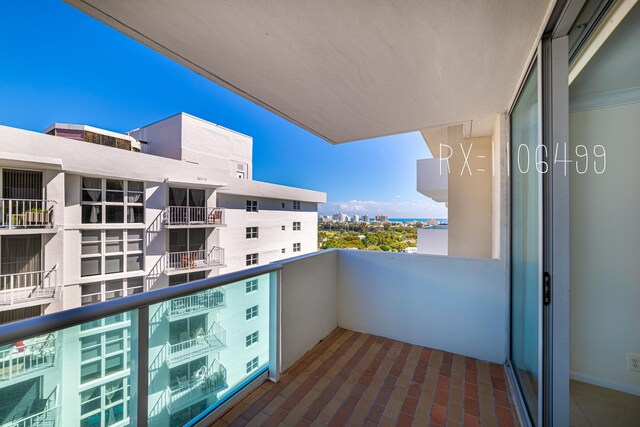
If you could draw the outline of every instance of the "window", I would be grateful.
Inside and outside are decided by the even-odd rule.
[[[282,231],[285,231],[286,230],[286,226],[284,225],[282,225],[281,228]]]
[[[250,308],[246,309],[246,320],[249,320],[258,316],[258,305],[257,305]]]
[[[246,203],[246,211],[249,212],[258,212],[258,201],[254,200],[247,200]]]
[[[246,284],[246,293],[249,293],[254,292],[258,290],[258,279],[252,279],[254,280],[247,281]]]
[[[293,222],[293,231],[300,231],[301,229],[301,222]]]
[[[83,230],[81,238],[81,276],[85,277],[97,275],[136,271],[144,271],[144,256],[143,249],[144,229],[131,229],[129,230]]]
[[[249,239],[257,239],[258,237],[258,227],[246,227],[246,238]]]
[[[257,265],[258,263],[258,254],[256,253],[252,254],[250,254],[246,255],[246,266]]]
[[[123,279],[111,280],[81,284],[81,305],[87,305],[117,298],[131,295],[143,292],[144,282],[144,276]]]
[[[301,250],[301,243],[294,243],[293,246],[293,252],[300,252]]]
[[[200,272],[196,272],[185,274],[173,275],[169,276],[169,286],[172,286],[189,282],[203,279],[207,277],[207,272],[203,271],[198,271]]]
[[[284,253],[282,254],[286,253],[286,249],[284,248],[283,248],[281,249],[281,253]]]
[[[128,327],[109,330],[96,334],[84,336],[80,337],[80,375],[82,384],[128,369],[130,356],[131,342],[130,331]]]
[[[293,210],[300,210],[301,208],[301,206],[300,201],[293,201]]]
[[[129,378],[125,377],[91,388],[80,393],[80,426],[84,427],[116,424],[130,416],[129,412],[130,408],[128,403],[130,391],[129,382]],[[104,417],[104,424],[101,424],[101,417]]]
[[[123,180],[82,177],[81,190],[81,216],[82,223],[94,224],[109,223],[144,223],[144,182],[138,181],[127,181]]]
[[[257,369],[259,362],[259,357],[255,357],[255,358],[248,362],[247,361],[246,368],[246,373],[249,373],[256,369]]]
[[[259,332],[257,331],[247,336],[246,337],[246,347],[248,347],[258,342],[259,338]]]

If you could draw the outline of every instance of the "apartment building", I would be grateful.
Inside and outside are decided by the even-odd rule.
[[[2,171],[2,214],[0,220],[0,318],[3,323],[87,305],[266,264],[317,250],[317,204],[326,200],[323,193],[253,181],[252,138],[183,113],[122,134],[83,125],[54,123],[41,134],[4,127],[0,128],[0,167]],[[149,322],[155,326],[149,337],[152,381],[149,390],[150,413],[160,423],[178,425],[214,402],[218,392],[236,386],[226,375],[236,379],[255,369],[268,358],[268,324],[258,319],[269,311],[269,286],[260,278],[249,280],[244,288],[221,289],[156,305],[150,311]],[[131,384],[128,373],[137,356],[131,354],[132,332],[139,319],[126,312],[102,320],[0,348],[2,393],[1,424],[20,422],[24,425],[61,420],[63,426],[77,419],[79,407],[81,425],[127,425]],[[61,383],[80,392],[64,396],[66,408],[59,408]],[[48,374],[55,366],[67,373],[80,369],[80,376]],[[26,418],[19,415],[34,408],[39,405],[35,415]],[[60,352],[60,342],[74,342]],[[236,331],[227,339],[226,328]]]

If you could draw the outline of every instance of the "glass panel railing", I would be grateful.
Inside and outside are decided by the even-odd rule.
[[[155,304],[149,306],[149,349],[148,394],[149,425],[160,426],[182,426],[190,423],[204,412],[209,412],[241,388],[247,381],[264,371],[269,366],[270,324],[270,288],[275,282],[270,274],[264,274],[223,286]]]
[[[135,359],[135,334],[137,330],[137,311],[132,311],[93,320],[87,323],[51,332],[35,337],[22,339],[0,346],[0,427],[61,426],[73,426],[94,427],[135,425],[135,417],[131,414],[135,395],[137,374],[131,361]]]

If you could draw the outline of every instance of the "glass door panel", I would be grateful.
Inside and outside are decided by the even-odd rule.
[[[541,243],[541,176],[536,172],[535,159],[539,144],[539,124],[538,73],[537,64],[534,64],[511,114],[510,162],[511,188],[511,362],[529,414],[534,425],[538,425],[540,354],[539,342],[540,325]]]

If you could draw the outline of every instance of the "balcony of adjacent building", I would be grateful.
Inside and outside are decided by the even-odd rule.
[[[446,160],[436,157],[435,158],[423,159],[417,160],[417,191],[437,202],[447,203],[448,199],[448,186],[449,166]]]
[[[41,375],[43,370],[53,367],[56,360],[57,344],[57,335],[54,331],[45,335],[38,336],[22,340],[18,340],[13,343],[7,344],[0,347],[0,388],[5,387],[3,384],[13,384],[17,381],[21,381],[32,377],[35,375]]]
[[[207,249],[180,251],[171,251],[166,253],[164,259],[164,271],[167,276],[192,272],[205,271],[224,266],[224,249],[215,245],[212,249]]]
[[[57,399],[57,387],[46,396],[30,398],[29,394],[35,392],[27,387],[17,388],[14,396],[6,396],[0,405],[0,411],[4,417],[0,421],[0,427],[53,427],[60,425],[57,421],[59,418],[59,407]],[[25,400],[31,403],[28,407],[22,404]],[[37,391],[40,395],[42,395],[42,391]]]
[[[172,300],[169,305],[169,312],[168,317],[170,321],[178,320],[197,315],[210,312],[213,309],[221,309],[226,307],[226,297],[224,289],[216,289],[194,295],[190,295]]]
[[[164,211],[163,216],[163,222],[166,228],[170,229],[189,228],[209,228],[226,226],[224,216],[224,209],[216,207],[180,206],[167,206]]]
[[[192,326],[196,322],[190,321],[183,324],[178,324],[178,322],[172,322],[170,329],[170,338],[166,345],[166,352],[165,359],[169,367],[173,367],[177,365],[185,363],[212,352],[218,351],[225,347],[226,343],[226,330],[218,323],[214,321],[207,330],[204,321],[201,326]]]
[[[112,310],[132,312],[132,354],[147,368],[131,369],[130,376],[146,386],[131,394],[131,399],[148,399],[148,406],[133,414],[131,422],[144,418],[144,425],[161,424],[189,408],[191,425],[221,425],[321,423],[343,425],[367,420],[372,424],[432,425],[518,425],[509,375],[504,367],[507,353],[507,298],[505,277],[506,265],[503,261],[364,251],[328,250],[252,269],[126,297],[54,315],[71,322],[90,321],[93,317],[109,315]],[[226,302],[224,310],[220,310],[221,296],[212,296],[217,290],[244,297]],[[202,360],[220,362],[220,368],[197,369],[187,367]],[[23,322],[45,328],[52,323],[47,316]],[[65,335],[65,346],[73,347],[74,335]],[[236,319],[221,326],[210,319]],[[62,364],[56,369],[73,369]]]
[[[4,274],[0,274],[0,311],[12,310],[39,305],[46,305],[56,300],[59,294],[59,288],[56,283],[56,266],[51,269],[45,270]]]
[[[25,199],[0,198],[0,235],[5,234],[22,234],[45,233],[53,233],[57,232],[54,220],[55,209],[57,202],[53,200]]]
[[[166,407],[169,414],[173,414],[197,402],[210,397],[228,387],[227,382],[227,369],[215,358],[209,366],[203,365],[191,372],[191,370],[184,370],[170,380],[170,385],[164,392],[168,399],[163,395],[160,400],[166,399],[167,403]]]

